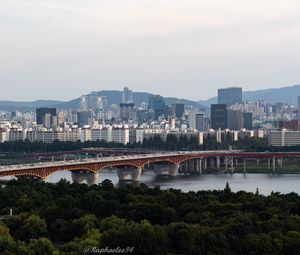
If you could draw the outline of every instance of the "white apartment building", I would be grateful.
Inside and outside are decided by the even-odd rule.
[[[300,131],[289,131],[285,129],[280,130],[282,131],[270,131],[269,136],[269,144],[272,146],[280,146],[278,147],[287,146],[295,146],[300,145]]]
[[[126,128],[119,129],[121,128],[117,129],[113,128],[111,134],[111,140],[112,142],[121,143],[127,145],[125,144],[129,143],[129,129],[124,129]]]

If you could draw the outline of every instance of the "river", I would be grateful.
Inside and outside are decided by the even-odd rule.
[[[300,174],[258,174],[252,173],[244,174],[240,173],[230,174],[221,173],[217,174],[187,175],[178,175],[174,177],[164,176],[158,176],[152,171],[143,171],[140,182],[152,187],[159,185],[163,189],[173,188],[176,189],[180,189],[185,192],[203,190],[221,190],[225,188],[226,182],[228,182],[232,191],[238,191],[242,190],[250,192],[255,192],[258,187],[258,189],[260,194],[269,195],[272,191],[284,193],[295,192],[300,194]],[[120,185],[120,184],[115,170],[101,170],[100,175],[99,182],[108,179],[112,181],[116,187]],[[58,182],[62,177],[69,181],[72,181],[71,174],[68,170],[63,172],[58,172],[54,173],[48,177],[47,181],[53,183]]]

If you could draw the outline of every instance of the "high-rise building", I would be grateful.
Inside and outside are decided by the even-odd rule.
[[[242,103],[242,88],[238,87],[232,87],[228,88],[218,89],[218,104],[225,104],[228,106],[230,106],[237,103]]]
[[[183,116],[184,112],[184,104],[182,103],[177,103],[172,106],[173,108],[173,113],[175,117],[180,118]]]
[[[227,110],[227,128],[231,129],[232,130],[238,130],[242,129],[244,124],[243,117],[243,113],[241,111],[237,110]]]
[[[220,128],[222,129],[226,129],[227,127],[227,108],[226,104],[212,104],[211,107],[211,128],[215,129],[216,130]]]
[[[162,97],[158,95],[154,95],[149,97],[149,110],[153,110],[155,115],[156,120],[159,116],[164,115],[165,111],[165,103]]]
[[[243,115],[243,119],[244,123],[243,127],[249,130],[252,130],[253,128],[253,120],[252,113],[250,112],[244,112]]]
[[[298,96],[298,108],[297,115],[297,119],[300,120],[300,96]]]
[[[123,120],[135,120],[136,118],[136,113],[134,107],[134,103],[120,103],[120,118]]]
[[[132,90],[128,90],[130,89],[128,87],[124,87],[124,89],[122,95],[122,103],[128,104],[133,103]]]
[[[191,129],[195,129],[199,131],[204,131],[204,115],[203,113],[199,113],[192,111],[189,114],[189,126]]]
[[[92,112],[90,111],[79,111],[77,114],[77,119],[78,125],[79,127],[83,127],[84,125],[88,125],[90,122],[93,116]]]
[[[49,128],[57,125],[57,109],[55,108],[37,108],[36,111],[36,121],[38,125],[42,125]]]

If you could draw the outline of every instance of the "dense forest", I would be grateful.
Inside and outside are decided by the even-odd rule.
[[[4,216],[0,221],[0,254],[39,254],[43,255],[52,254],[94,254],[89,247],[94,247],[98,249],[125,249],[126,254],[225,254],[291,254],[300,254],[300,196],[294,193],[286,194],[272,193],[268,196],[244,192],[232,193],[228,184],[223,191],[202,191],[185,193],[174,189],[162,190],[158,187],[149,188],[144,185],[115,188],[110,181],[106,180],[98,185],[88,186],[84,184],[71,184],[64,180],[56,184],[45,183],[33,180],[10,181],[7,186],[0,188],[0,215],[7,215],[13,208],[13,216]]]
[[[204,143],[200,145],[196,136],[187,137],[186,135],[181,135],[178,139],[175,135],[169,134],[164,142],[160,137],[161,136],[156,135],[148,139],[144,139],[143,143],[130,143],[126,145],[113,142],[106,142],[103,140],[81,142],[79,141],[75,142],[67,141],[65,142],[57,140],[51,143],[37,142],[32,142],[28,140],[23,140],[0,143],[0,152],[5,152],[12,153],[19,152],[23,153],[42,152],[70,151],[75,150],[79,150],[85,148],[104,148],[129,148],[136,149],[159,150],[177,151],[178,150],[211,150],[228,149],[230,146],[234,149],[242,149],[250,151],[281,150],[278,148],[269,147],[267,139],[257,138],[249,138],[241,139],[238,141],[232,142],[229,138],[219,144],[214,137],[208,137],[204,139]],[[299,150],[300,146],[298,147],[293,147],[294,150]]]

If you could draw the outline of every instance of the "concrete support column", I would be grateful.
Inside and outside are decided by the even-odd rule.
[[[122,181],[126,180],[126,177],[131,176],[131,180],[134,181],[138,181],[140,180],[140,176],[142,171],[142,168],[135,168],[131,167],[133,168],[118,168],[117,171],[118,176],[120,181]]]
[[[246,159],[243,159],[243,170],[245,174],[246,172]]]
[[[52,162],[54,162],[54,156],[52,156]]]
[[[226,155],[225,157],[225,170],[227,173],[228,169],[228,159]]]
[[[204,158],[204,170],[207,170],[207,158]]]
[[[278,167],[282,168],[283,164],[283,162],[282,164],[283,160],[284,159],[281,158],[277,159],[277,163]]]
[[[238,167],[238,159],[236,159],[235,162],[235,166]]]
[[[273,157],[273,162],[272,163],[273,167],[272,171],[273,170],[274,173],[276,169],[276,160],[274,155]]]
[[[99,172],[94,173],[93,171],[92,173],[88,173],[86,179],[88,185],[91,186],[89,185],[94,185],[99,183]]]
[[[233,175],[234,171],[234,160],[232,156],[231,158],[231,172]]]
[[[260,164],[260,160],[258,158],[257,160],[257,166],[261,165]]]
[[[180,164],[163,164],[165,165],[159,164],[155,164],[154,166],[154,170],[157,175],[163,175],[176,176],[178,171],[180,167]],[[189,170],[187,166],[186,167],[183,172],[187,172]]]
[[[93,173],[95,172],[73,172],[71,173],[72,181],[75,183],[80,183],[84,181],[89,185],[93,185],[99,183],[99,172]]]
[[[215,166],[214,163],[214,159],[212,156],[210,159],[210,166],[212,170]]]
[[[269,157],[268,159],[268,170],[272,169],[271,168],[271,161]]]
[[[216,158],[216,163],[217,169],[220,169],[220,158],[218,155]]]
[[[199,159],[199,173],[202,174],[202,159]]]
[[[179,164],[172,164],[174,165],[170,165],[169,171],[169,175],[172,176],[176,176],[178,172],[179,168]]]
[[[142,168],[133,168],[131,172],[131,177],[132,181],[138,181],[140,180],[140,176],[142,171]]]

